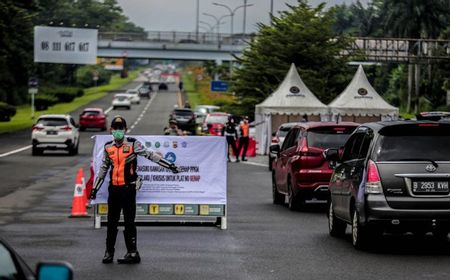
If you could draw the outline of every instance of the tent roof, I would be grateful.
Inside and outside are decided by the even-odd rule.
[[[393,115],[399,115],[399,109],[390,105],[379,95],[369,82],[361,65],[359,65],[358,69],[352,80],[345,90],[329,104],[330,110],[332,114],[364,116]]]
[[[320,101],[308,88],[301,79],[294,63],[292,63],[289,71],[283,81],[275,91],[261,103],[256,105],[256,113],[263,114],[269,114],[273,113],[284,114],[306,114],[313,115],[328,114],[328,107]]]

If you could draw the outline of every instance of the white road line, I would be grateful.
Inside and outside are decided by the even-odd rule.
[[[251,162],[242,162],[241,160],[241,163],[251,165],[257,166],[268,167],[268,165],[266,164]]]
[[[114,108],[112,106],[110,107],[103,112],[106,114],[107,114]]]
[[[146,112],[153,101],[156,97],[157,94],[155,93],[150,100],[149,100],[144,109],[142,112]],[[136,120],[128,131],[129,134],[134,128],[135,128],[142,119],[143,117],[143,115],[141,116]]]
[[[24,151],[31,148],[32,146],[33,145],[30,145],[23,147],[3,154],[0,154],[0,158],[4,157],[17,153]]]

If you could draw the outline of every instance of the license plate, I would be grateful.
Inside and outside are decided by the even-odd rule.
[[[47,135],[56,135],[59,133],[56,131],[47,131]]]
[[[413,193],[422,193],[420,194],[429,193],[443,193],[448,194],[449,192],[449,182],[447,181],[415,181],[417,182],[413,182],[412,189]]]

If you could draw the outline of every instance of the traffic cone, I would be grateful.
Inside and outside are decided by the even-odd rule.
[[[76,179],[73,199],[71,215],[68,217],[72,218],[76,218],[80,217],[87,218],[91,217],[87,214],[86,203],[86,198],[85,189],[83,181],[83,172],[82,168],[80,168],[77,174]]]

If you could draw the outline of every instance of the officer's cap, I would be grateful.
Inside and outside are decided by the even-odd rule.
[[[125,120],[122,116],[118,115],[116,116],[114,116],[113,120],[112,118],[111,127],[113,129],[126,129],[127,127],[126,121]]]

